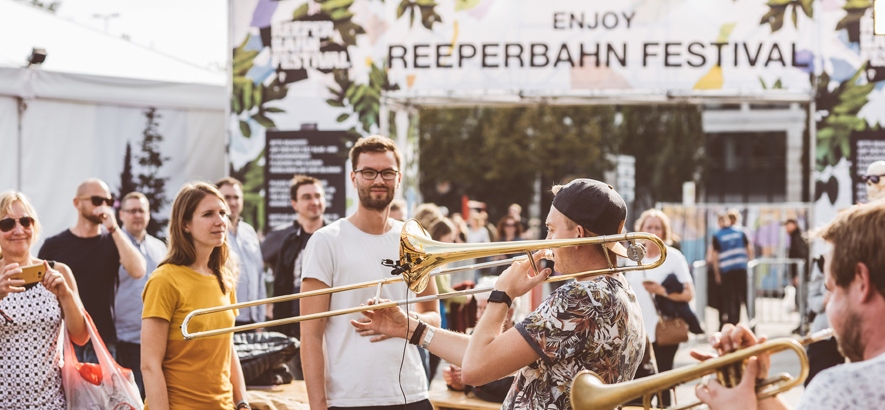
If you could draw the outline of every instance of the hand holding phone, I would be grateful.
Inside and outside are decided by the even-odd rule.
[[[38,283],[42,281],[46,272],[45,265],[41,263],[32,265],[21,267],[22,272],[18,274],[12,276],[12,280],[13,279],[25,280],[24,285]]]

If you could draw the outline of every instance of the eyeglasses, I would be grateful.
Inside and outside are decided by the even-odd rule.
[[[91,199],[93,206],[101,206],[103,202],[109,206],[113,206],[114,202],[114,201],[113,197],[107,198],[99,196],[91,196],[89,197],[82,197],[79,199]]]
[[[9,218],[5,218],[0,221],[0,231],[4,232],[8,232],[15,228],[16,222],[20,223],[23,228],[30,228],[34,222],[34,219],[28,216],[25,216],[18,219]]]
[[[399,171],[390,169],[379,171],[366,168],[368,169],[355,170],[356,173],[361,173],[363,178],[370,181],[375,180],[378,175],[380,174],[383,180],[391,180],[395,179]]]
[[[145,210],[138,208],[135,208],[131,209],[124,209],[120,211],[130,214],[145,214],[146,212]]]
[[[881,177],[885,177],[885,174],[881,175],[863,175],[860,177],[861,181],[865,183],[869,181],[873,183],[874,184],[878,184],[880,180]]]

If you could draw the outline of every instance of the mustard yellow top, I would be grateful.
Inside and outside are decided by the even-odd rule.
[[[166,382],[170,409],[197,409],[201,410],[218,409],[230,410],[234,407],[230,372],[232,336],[228,334],[188,341],[184,341],[180,327],[187,314],[196,309],[207,308],[236,303],[235,291],[229,288],[227,294],[222,294],[218,281],[214,276],[203,275],[187,267],[165,264],[151,274],[142,296],[144,304],[142,318],[160,318],[169,322],[168,340],[162,366]],[[189,331],[195,332],[233,326],[237,312],[232,310],[195,317],[189,324]]]

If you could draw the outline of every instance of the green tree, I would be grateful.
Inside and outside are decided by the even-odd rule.
[[[705,139],[701,119],[701,108],[695,105],[684,105],[670,106],[659,105],[655,106],[627,106],[622,109],[623,121],[620,127],[619,153],[634,156],[636,160],[636,197],[633,210],[638,211],[651,207],[657,202],[681,202],[682,183],[695,180],[701,187],[701,179],[705,165],[704,149]]]
[[[169,177],[159,177],[159,170],[170,157],[163,157],[158,147],[163,140],[158,130],[160,115],[156,113],[156,108],[151,107],[145,111],[147,123],[143,133],[143,138],[140,145],[141,155],[136,156],[138,163],[143,171],[137,177],[136,189],[146,196],[150,205],[151,219],[147,227],[147,231],[150,235],[165,237],[162,232],[169,220],[159,217],[159,212],[169,201],[166,196],[165,184]]]

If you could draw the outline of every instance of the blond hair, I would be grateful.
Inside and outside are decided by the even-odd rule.
[[[663,229],[663,237],[660,238],[664,243],[669,245],[672,244],[672,233],[671,222],[668,216],[664,213],[656,209],[648,209],[641,214],[634,224],[634,230],[638,232],[642,231],[642,228],[647,219],[654,217],[660,219]]]
[[[27,212],[27,215],[33,219],[33,223],[31,229],[33,233],[31,240],[32,245],[37,239],[41,230],[41,226],[36,211],[25,194],[21,192],[12,190],[9,190],[4,192],[0,193],[0,219],[5,218],[11,210],[12,206],[15,202],[21,203]]]

